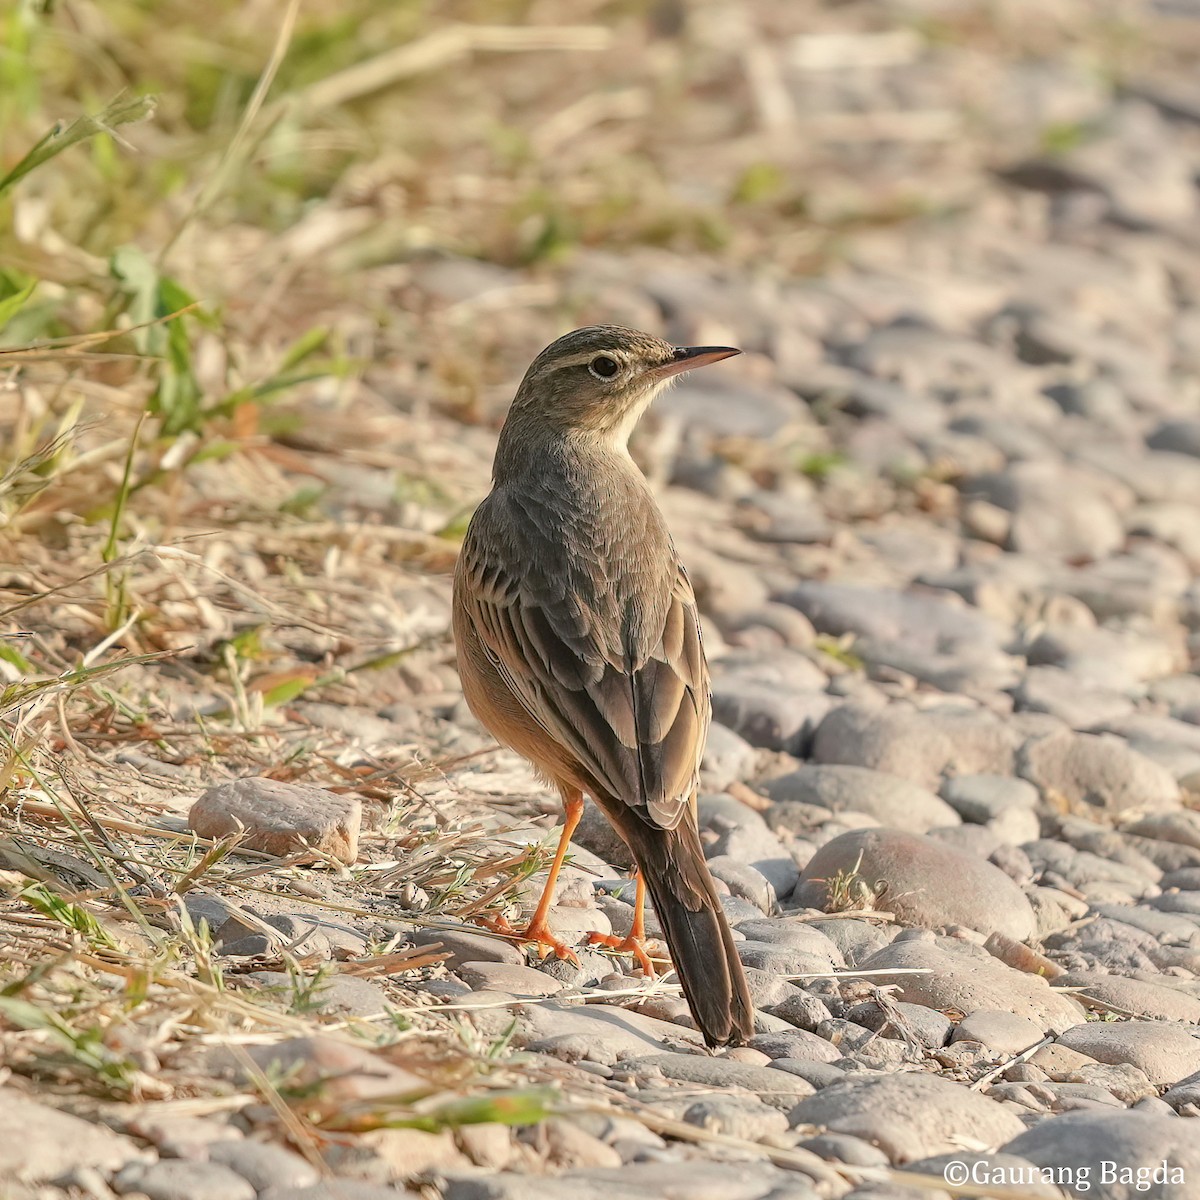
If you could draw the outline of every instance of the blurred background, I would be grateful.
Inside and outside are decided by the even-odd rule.
[[[449,635],[449,576],[470,512],[486,492],[497,428],[532,355],[570,327],[606,320],[747,351],[663,396],[632,447],[657,488],[702,606],[718,706],[704,788],[716,792],[798,769],[802,759],[873,767],[937,788],[943,771],[1009,773],[1028,729],[1105,730],[1128,740],[1129,774],[1080,783],[1095,738],[1041,785],[1051,813],[1200,794],[1200,585],[1200,4],[1195,0],[205,0],[0,0],[0,821],[1,959],[30,974],[0,991],[35,997],[12,1024],[53,1030],[55,1077],[145,1096],[208,1087],[157,1070],[209,1028],[281,1028],[260,988],[226,994],[210,942],[172,914],[195,885],[307,913],[318,895],[361,927],[354,954],[392,953],[402,932],[386,921],[473,917],[518,895],[560,806],[514,756],[498,751],[464,710]],[[193,839],[183,814],[205,787],[255,774],[353,793],[368,804],[357,861],[335,872],[226,857],[233,843]],[[512,1029],[490,1047],[456,1024],[450,1032],[492,1068]],[[309,985],[297,969],[287,1019],[312,1013]],[[1001,840],[1024,844],[1040,830],[1028,807]],[[915,717],[942,699],[955,708],[951,725]],[[497,813],[527,824],[496,849]]]
[[[839,571],[835,523],[910,511],[965,525],[968,536],[1004,545],[1017,536],[996,495],[960,509],[962,479],[1036,452],[1047,406],[1097,432],[1195,398],[1200,345],[1195,216],[1200,159],[1199,10],[1187,0],[838,3],[705,0],[429,3],[163,3],[11,0],[0,14],[0,541],[13,617],[45,591],[60,601],[38,642],[0,647],[13,681],[35,666],[58,671],[99,641],[135,652],[183,651],[216,687],[289,700],[351,664],[437,642],[424,668],[406,659],[404,686],[439,696],[455,692],[444,634],[444,579],[472,506],[484,492],[493,435],[525,363],[559,332],[602,319],[655,329],[679,341],[738,343],[747,356],[672,393],[639,437],[636,453],[657,482],[689,488],[691,520],[712,530],[711,501],[738,536],[776,547],[786,578]],[[270,587],[325,622],[354,601],[354,634],[271,620]],[[1069,559],[1111,550],[1103,533],[1062,547]],[[716,597],[726,576],[697,552],[701,588]],[[145,549],[172,545],[171,571]],[[405,572],[380,591],[380,564]]]

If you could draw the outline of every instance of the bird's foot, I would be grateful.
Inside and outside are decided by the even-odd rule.
[[[647,978],[652,980],[657,977],[652,958],[649,954],[643,937],[632,934],[624,938],[614,935],[591,932],[588,937],[589,944],[606,946],[618,954],[630,954],[637,960]]]
[[[552,933],[547,922],[535,919],[523,930],[515,929],[503,915],[476,918],[478,923],[503,937],[509,938],[521,944],[532,944],[539,959],[543,960],[553,953],[557,958],[579,966],[579,961],[574,951]]]

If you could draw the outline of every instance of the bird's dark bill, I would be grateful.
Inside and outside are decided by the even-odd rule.
[[[655,369],[652,373],[659,378],[667,378],[681,373],[712,364],[741,353],[738,348],[715,346],[679,347],[675,349],[673,360]]]

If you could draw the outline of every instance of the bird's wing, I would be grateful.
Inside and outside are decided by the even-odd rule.
[[[568,750],[604,793],[629,805],[646,821],[669,829],[677,825],[694,792],[710,714],[709,682],[694,594],[684,568],[671,556],[658,595],[620,598],[621,588],[595,587],[544,561],[534,564],[482,529],[468,531],[458,566],[457,594],[489,657],[527,711],[553,739]]]

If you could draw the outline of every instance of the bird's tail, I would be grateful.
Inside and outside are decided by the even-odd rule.
[[[709,1046],[744,1044],[754,1033],[754,1012],[736,944],[704,857],[697,829],[686,816],[674,830],[654,826],[629,813],[621,829],[643,875],[693,1018]]]

